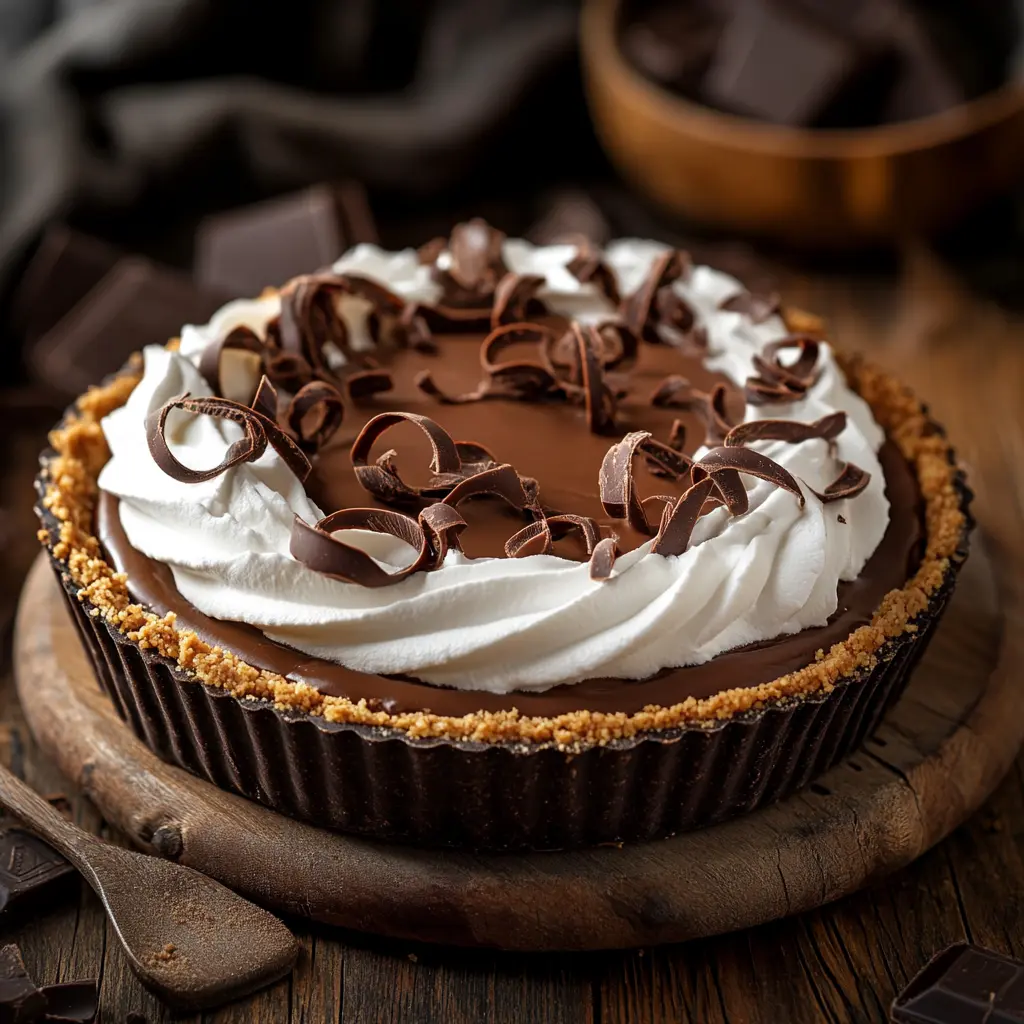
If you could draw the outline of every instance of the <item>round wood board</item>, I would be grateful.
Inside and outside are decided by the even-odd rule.
[[[337,834],[294,821],[161,762],[123,724],[97,686],[44,555],[35,564],[22,595],[15,643],[16,682],[29,724],[42,748],[89,795],[105,817],[145,850],[171,855],[271,908],[346,927],[406,939],[522,950],[581,950],[676,942],[747,927],[833,901],[909,863],[953,829],[983,802],[1012,763],[1024,735],[1024,712],[1015,671],[1024,643],[1016,598],[997,599],[992,564],[977,541],[949,610],[905,695],[864,749],[804,791],[780,804],[718,826],[647,844],[558,853],[485,855],[408,848]]]

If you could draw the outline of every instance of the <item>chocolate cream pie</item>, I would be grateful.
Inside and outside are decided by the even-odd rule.
[[[488,848],[551,848],[661,836],[723,819],[786,795],[847,755],[879,723],[929,639],[967,552],[968,495],[943,434],[909,391],[888,376],[830,349],[817,322],[664,245],[636,240],[533,247],[474,220],[419,249],[393,253],[360,244],[328,270],[300,277],[255,299],[233,302],[164,347],[150,346],[116,378],[84,394],[53,434],[39,479],[41,532],[101,682],[126,720],[160,756],[264,804],[320,825],[400,841]]]

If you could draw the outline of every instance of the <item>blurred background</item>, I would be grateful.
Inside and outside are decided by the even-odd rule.
[[[999,361],[1020,348],[1018,310],[1024,298],[1024,52],[1019,0],[294,0],[0,0],[0,421],[10,437],[0,536],[15,581],[28,555],[3,542],[32,531],[28,483],[42,435],[69,400],[145,343],[162,341],[187,320],[202,320],[223,301],[323,265],[358,240],[393,248],[421,243],[474,214],[540,243],[580,233],[598,240],[637,234],[686,247],[761,290],[781,288],[789,301],[824,313],[839,344],[870,351],[935,394],[940,414],[972,423],[989,373],[1014,412],[1022,376]]]

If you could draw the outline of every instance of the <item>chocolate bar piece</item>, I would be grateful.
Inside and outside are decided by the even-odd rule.
[[[740,6],[723,33],[718,50],[702,85],[707,100],[726,110],[788,125],[811,125],[822,119],[831,107],[856,87],[872,62],[872,55],[851,36],[834,32],[782,4],[768,0],[752,0]]]
[[[966,943],[961,943],[950,947],[931,960],[894,1001],[891,1012],[892,1020],[898,1024],[1021,1024],[1024,1020],[1024,962]]]
[[[320,185],[295,194],[263,202],[206,218],[197,231],[195,274],[201,285],[225,291],[235,296],[256,296],[266,287],[276,286],[299,274],[313,272],[333,262],[356,242],[377,242],[377,233],[364,189],[357,182],[335,185]]]
[[[46,1002],[45,1015],[40,1019],[47,1024],[90,1024],[95,1018],[98,1007],[98,985],[96,981],[74,981],[47,986],[41,990]]]
[[[75,869],[43,841],[14,826],[9,818],[0,822],[0,912],[14,911],[30,903],[42,900],[67,884],[75,875]]]
[[[121,255],[116,248],[100,240],[73,230],[65,225],[56,224],[46,230],[17,287],[12,302],[12,322],[29,344],[49,330],[82,299],[116,264]]]
[[[46,1010],[47,1003],[46,998],[28,975],[18,947],[12,943],[0,948],[0,1024],[31,1024],[39,1019]]]
[[[185,323],[204,323],[230,296],[200,288],[185,275],[140,257],[129,257],[122,260],[102,279],[98,285],[26,353],[29,365],[40,379],[70,395],[82,393],[87,387],[120,368],[132,353],[149,344],[162,344],[179,333]]]

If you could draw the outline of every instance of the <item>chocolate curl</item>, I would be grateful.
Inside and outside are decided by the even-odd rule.
[[[687,379],[677,375],[670,375],[661,382],[652,394],[650,400],[653,405],[668,408],[677,408],[697,414],[705,425],[705,444],[709,446],[721,445],[733,427],[726,408],[727,388],[723,383],[717,384],[710,395],[693,387]]]
[[[617,544],[615,538],[609,537],[601,540],[595,547],[590,559],[590,578],[596,581],[604,581],[610,578],[618,552]]]
[[[637,453],[642,453],[663,469],[668,476],[678,480],[689,472],[693,463],[688,457],[655,440],[649,432],[639,431],[627,434],[621,441],[609,448],[603,460],[599,476],[599,492],[602,505],[609,516],[614,519],[625,520],[635,530],[646,535],[653,535],[656,531],[647,518],[645,504],[636,496],[632,462]]]
[[[766,345],[761,356],[754,356],[753,362],[757,375],[746,380],[746,394],[748,401],[754,404],[793,402],[803,398],[816,379],[816,368],[820,347],[818,340],[807,335],[791,335]],[[800,349],[798,358],[792,365],[784,366],[778,358],[779,352],[793,348]]]
[[[603,370],[628,370],[636,363],[639,352],[639,337],[625,325],[609,321],[595,325],[592,329],[601,343],[600,357]]]
[[[615,427],[615,397],[605,383],[599,356],[601,341],[594,327],[582,327],[578,322],[572,322],[571,329],[576,345],[576,377],[579,383],[570,386],[563,382],[562,386],[571,397],[582,395],[585,406],[589,430],[596,434],[612,432]]]
[[[786,469],[768,457],[752,449],[725,446],[712,449],[693,466],[692,477],[696,483],[706,475],[714,478],[722,498],[732,514],[739,515],[747,512],[748,502],[746,491],[738,480],[738,473],[766,480],[796,496],[802,508],[805,500],[795,479]]]
[[[543,305],[536,297],[538,291],[545,283],[545,278],[540,275],[520,275],[509,272],[502,277],[495,288],[491,318],[491,328],[495,329],[504,324],[526,321],[530,312],[543,312]]]
[[[436,267],[436,255],[433,261],[435,265],[434,277],[442,286],[444,293],[440,306],[464,309],[477,309],[490,306],[498,281],[507,273],[502,254],[502,247],[506,236],[478,217],[455,226],[446,247],[450,256],[450,266],[444,271]]]
[[[554,540],[562,538],[574,530],[579,532],[586,546],[588,556],[592,555],[600,539],[599,527],[592,518],[570,514],[557,514],[549,517],[542,517],[520,530],[506,542],[505,549],[506,556],[510,558],[522,557],[534,554],[547,554],[551,553]]]
[[[617,307],[621,301],[621,295],[615,273],[604,260],[602,250],[589,239],[582,238],[577,241],[577,252],[565,267],[581,283],[594,283],[612,304]]]
[[[814,492],[819,499],[825,504],[857,496],[866,488],[870,480],[870,473],[851,463],[843,463],[839,476],[822,492]]]
[[[379,414],[366,423],[352,446],[351,459],[357,479],[363,488],[385,503],[404,503],[428,497],[441,497],[461,480],[461,462],[456,444],[443,428],[431,419],[417,414],[394,411]],[[409,422],[419,427],[429,440],[432,448],[431,481],[425,488],[412,488],[401,479],[394,462],[397,453],[391,449],[379,457],[375,465],[368,465],[367,460],[372,446],[386,431],[400,422]]]
[[[350,401],[354,404],[359,404],[365,399],[377,394],[383,393],[393,390],[394,382],[391,373],[386,370],[371,369],[354,373],[345,378],[344,383],[345,390]]]
[[[233,329],[224,337],[209,343],[203,350],[198,366],[198,370],[215,394],[224,397],[224,382],[222,378],[222,355],[228,351],[239,351],[246,352],[258,357],[255,361],[257,365],[262,365],[265,349],[264,344],[251,328],[244,326],[240,326]]]
[[[286,416],[287,425],[304,452],[311,455],[319,451],[336,432],[343,421],[344,408],[341,396],[332,385],[319,381],[314,381],[303,386],[290,402]]]
[[[512,323],[495,328],[483,341],[480,352],[481,365],[486,376],[475,391],[453,396],[441,391],[429,370],[422,371],[415,379],[416,387],[445,404],[463,404],[491,398],[502,398],[530,401],[542,400],[558,393],[559,383],[551,369],[539,363],[524,360],[499,362],[500,353],[513,345],[528,342],[540,343],[542,349],[554,339],[554,332],[542,325],[529,323]]]
[[[337,511],[311,526],[295,516],[290,541],[290,552],[295,559],[314,571],[346,582],[368,587],[386,586],[402,581],[418,571],[431,571],[440,567],[450,547],[458,545],[458,536],[467,524],[452,506],[439,503],[423,508],[417,519],[389,510],[356,508]],[[331,533],[343,529],[367,530],[391,535],[407,543],[417,550],[416,558],[404,568],[391,573],[386,570],[366,552],[333,537]]]
[[[675,294],[671,286],[675,281],[688,279],[692,266],[689,255],[681,250],[668,250],[655,259],[645,280],[636,291],[622,300],[620,304],[620,314],[626,326],[642,339],[651,343],[663,343],[657,327],[662,323],[684,333],[692,328],[695,322],[695,315],[685,300]],[[661,297],[663,291],[672,294]]]
[[[171,400],[148,416],[146,421],[147,441],[150,452],[158,467],[171,478],[183,483],[199,483],[215,478],[240,463],[257,461],[264,453],[269,442],[301,481],[306,479],[310,469],[309,461],[301,450],[272,419],[255,409],[230,400],[218,397],[192,397],[186,393]],[[231,420],[241,425],[246,435],[230,445],[221,464],[206,470],[196,470],[181,463],[170,450],[165,434],[167,416],[174,409]]]
[[[716,482],[712,477],[708,476],[695,483],[673,504],[666,505],[658,531],[651,549],[652,553],[670,556],[682,554],[686,550],[695,524],[704,511],[707,500],[711,498],[716,487]]]
[[[761,324],[780,311],[780,299],[777,293],[762,295],[746,291],[742,291],[719,303],[719,309],[737,313],[748,316],[754,324]]]
[[[531,478],[521,478],[510,464],[492,465],[473,473],[469,473],[451,489],[444,499],[445,503],[455,506],[469,498],[483,496],[498,496],[518,511],[536,508],[537,497],[537,482]]]
[[[742,446],[756,441],[777,440],[789,443],[797,443],[814,439],[823,439],[833,443],[846,427],[846,412],[838,411],[810,423],[775,419],[757,420],[746,422],[733,427],[723,441],[726,447]]]

